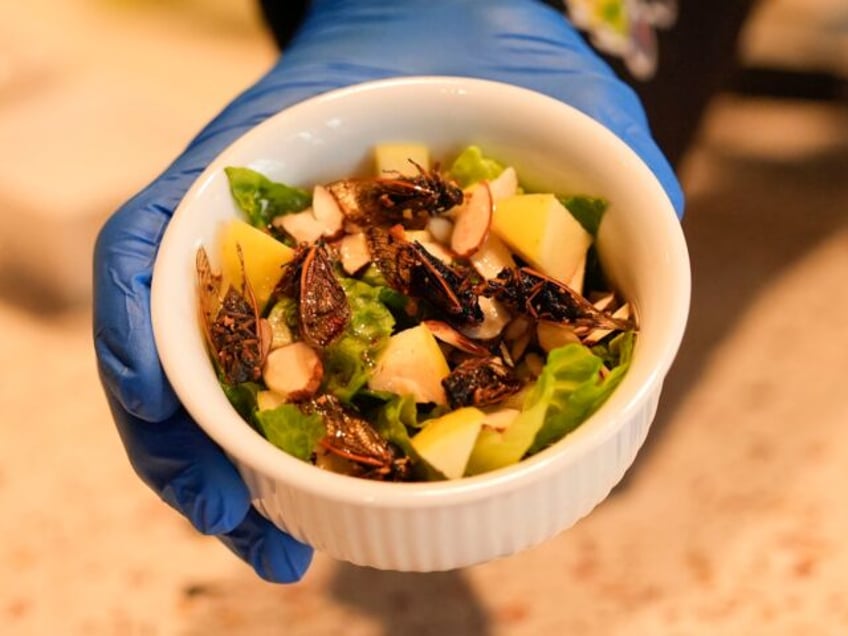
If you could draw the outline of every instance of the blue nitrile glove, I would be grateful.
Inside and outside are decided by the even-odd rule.
[[[292,582],[303,576],[313,551],[276,529],[251,507],[247,488],[223,453],[186,414],[163,374],[152,336],[149,302],[151,271],[161,237],[177,204],[192,183],[215,156],[242,133],[283,108],[324,91],[367,80],[410,74],[462,75],[504,81],[540,91],[579,108],[610,128],[638,152],[662,183],[679,213],[682,209],[682,195],[675,176],[651,138],[643,111],[634,93],[607,68],[559,13],[536,0],[316,0],[291,44],[271,71],[232,103],[197,136],[187,149],[161,176],[117,211],[100,232],[94,257],[94,336],[101,377],[121,438],[134,468],[144,481],[200,531],[216,535],[267,580]]]

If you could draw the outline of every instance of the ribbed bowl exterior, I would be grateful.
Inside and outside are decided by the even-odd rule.
[[[304,492],[272,479],[243,464],[239,467],[252,493],[255,507],[274,523],[299,539],[334,558],[365,566],[388,570],[424,572],[455,569],[514,554],[547,540],[574,524],[604,500],[632,463],[646,436],[656,411],[660,387],[647,394],[641,407],[611,436],[574,461],[560,464],[543,478],[527,481],[509,490],[495,491],[488,497],[452,504],[401,508],[346,501]]]

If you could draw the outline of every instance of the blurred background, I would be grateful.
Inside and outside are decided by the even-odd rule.
[[[622,485],[587,518],[555,539],[523,554],[458,572],[423,575],[384,573],[317,557],[303,582],[289,587],[264,584],[212,538],[200,536],[135,478],[114,430],[96,376],[90,332],[90,258],[96,230],[112,211],[166,166],[206,121],[266,69],[276,54],[252,0],[33,0],[0,4],[0,359],[0,631],[5,634],[182,635],[253,634],[458,634],[471,636],[579,633],[586,636],[732,634],[848,634],[848,507],[843,487],[848,477],[848,299],[848,5],[842,0],[761,0],[738,42],[742,70],[713,101],[680,170],[689,203],[684,225],[693,258],[694,294],[690,326],[646,447]]]

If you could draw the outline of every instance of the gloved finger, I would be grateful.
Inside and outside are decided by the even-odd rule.
[[[163,498],[166,502],[183,515],[201,532],[208,534],[219,534],[232,531],[242,524],[251,506],[249,491],[235,468],[218,446],[192,421],[184,410],[180,409],[161,422],[148,422],[135,417],[124,410],[116,397],[107,390],[107,398],[121,438],[133,467],[142,480]]]
[[[150,286],[155,255],[178,192],[159,186],[146,190],[128,203],[108,220],[98,235],[93,258],[93,294],[94,298],[93,333],[101,380],[108,396],[118,401],[121,409],[137,418],[151,422],[159,422],[173,415],[181,407],[164,375],[154,344],[150,314]]]
[[[300,580],[310,565],[313,555],[313,549],[278,529],[251,507],[241,524],[234,529],[218,537],[227,547],[243,560],[250,564],[258,575],[267,581],[281,583],[290,583]]]

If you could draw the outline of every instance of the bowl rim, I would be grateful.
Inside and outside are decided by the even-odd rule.
[[[265,476],[325,499],[383,508],[422,508],[463,503],[516,490],[574,462],[609,439],[640,410],[659,388],[680,346],[688,317],[691,288],[691,276],[687,247],[681,227],[670,200],[654,174],[627,144],[603,125],[572,106],[537,91],[498,81],[454,76],[429,75],[397,77],[364,82],[325,92],[282,109],[246,131],[219,153],[194,181],[177,206],[164,234],[154,265],[151,287],[151,310],[154,338],[163,368],[179,399],[196,422],[237,464],[241,462]],[[576,118],[613,151],[629,170],[635,170],[658,201],[664,202],[658,215],[666,237],[669,256],[679,266],[671,275],[674,285],[674,306],[669,309],[678,318],[660,348],[659,361],[639,382],[629,372],[607,401],[576,430],[546,449],[513,465],[471,477],[437,482],[381,482],[324,471],[289,455],[274,446],[245,422],[235,411],[210,418],[202,416],[202,405],[179,391],[180,382],[174,376],[179,364],[169,356],[167,321],[164,314],[168,296],[158,273],[177,257],[167,251],[174,228],[180,225],[181,211],[188,207],[226,163],[226,158],[285,118],[295,117],[318,104],[343,100],[348,96],[365,92],[387,92],[425,87],[482,93],[507,91],[557,115]]]

